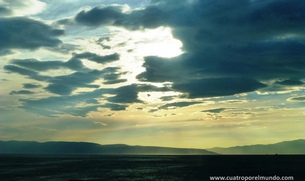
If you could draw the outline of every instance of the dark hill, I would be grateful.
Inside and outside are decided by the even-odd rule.
[[[288,141],[286,141],[278,143],[265,145],[259,144],[261,145],[256,145],[238,146],[226,148],[215,148],[207,149],[207,150],[221,154],[305,154],[305,140],[301,139],[300,140]]]
[[[37,142],[19,141],[0,141],[0,154],[129,154],[156,155],[212,155],[216,153],[202,149],[197,149],[175,148],[162,147],[144,146],[130,146],[121,144],[113,145],[101,145],[93,143],[83,142],[49,142],[41,143]]]

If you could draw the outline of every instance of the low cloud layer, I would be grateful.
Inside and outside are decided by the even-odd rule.
[[[57,37],[64,34],[64,31],[59,29],[54,29],[50,26],[38,21],[32,19],[21,17],[14,17],[12,18],[0,18],[0,38],[1,40],[0,45],[0,49],[7,49],[16,48],[25,49],[29,49],[33,50],[42,47],[55,47],[62,43]]]
[[[74,52],[69,60],[42,61],[37,59],[15,59],[3,68],[8,72],[17,73],[35,81],[40,81],[47,85],[43,87],[45,91],[61,96],[76,96],[74,92],[80,88],[87,88],[98,92],[104,90],[102,86],[118,85],[105,91],[112,96],[101,98],[106,102],[104,106],[116,110],[122,110],[134,103],[145,103],[137,98],[140,92],[157,90],[163,92],[173,91],[183,94],[183,98],[194,99],[228,96],[259,91],[264,92],[289,91],[298,90],[294,88],[304,86],[305,76],[304,42],[305,4],[302,0],[267,0],[263,1],[237,0],[209,0],[195,1],[153,0],[150,5],[140,8],[132,9],[126,5],[102,5],[83,10],[65,19],[55,21],[63,27],[69,23],[74,26],[69,27],[79,27],[91,29],[118,27],[125,28],[127,32],[158,28],[159,27],[169,27],[174,37],[183,43],[183,54],[170,58],[164,58],[156,56],[140,57],[145,60],[142,66],[146,69],[137,75],[138,83],[130,83],[121,68],[110,65],[122,61],[121,52],[108,51],[114,47],[107,45],[108,54],[99,54],[95,51],[81,50]],[[35,50],[41,47],[58,48],[63,44],[58,37],[65,34],[64,30],[58,29],[39,21],[23,17],[9,17],[0,19],[0,49],[7,50],[0,53],[4,55],[11,54],[10,50],[15,48]],[[165,109],[185,107],[198,103],[193,100],[166,103],[158,109]],[[64,75],[46,75],[42,72],[60,69],[71,71]],[[83,61],[91,61],[104,68],[95,69],[85,66]],[[30,93],[29,90],[11,91],[11,95],[18,95]],[[0,14],[10,14],[11,9],[1,5]],[[167,83],[166,88],[157,88],[150,85],[154,83]],[[102,37],[95,37],[90,43],[101,41],[106,37],[110,41],[110,35]],[[84,114],[99,108],[93,103]],[[24,83],[24,89],[35,89],[34,85]],[[36,101],[23,99],[24,105],[31,104]],[[92,103],[96,101],[96,97],[86,100]],[[174,97],[167,97],[167,101],[173,101]],[[123,39],[121,46],[126,45]],[[104,84],[99,85],[98,81]]]
[[[151,3],[147,8],[123,13],[122,7],[117,6],[97,7],[87,11],[80,12],[75,19],[78,23],[88,26],[115,26],[124,27],[130,30],[134,30],[146,28],[156,28],[162,26],[168,26],[172,28],[174,37],[182,41],[185,54],[170,61],[159,57],[149,57],[145,59],[145,72],[138,76],[139,80],[154,82],[173,82],[175,89],[189,94],[191,98],[200,97],[223,96],[255,91],[266,86],[262,82],[285,80],[293,80],[301,86],[301,80],[305,78],[304,67],[304,29],[304,2],[299,0],[286,1],[282,0],[252,1],[237,0],[229,1],[224,0],[218,1],[209,0],[176,2],[172,0],[158,0]],[[289,86],[287,81],[279,84]]]
[[[100,87],[100,85],[92,84],[96,81],[100,79],[104,79],[106,84],[112,84],[121,83],[126,81],[126,79],[121,79],[121,75],[125,72],[120,72],[120,68],[114,67],[108,67],[102,70],[98,70],[90,69],[84,66],[82,62],[78,59],[74,57],[69,60],[65,62],[61,61],[41,61],[34,59],[18,59],[12,60],[10,65],[5,65],[4,69],[9,72],[16,73],[23,75],[31,79],[38,81],[47,82],[48,86],[44,88],[49,92],[60,95],[69,95],[75,90],[79,88],[94,88],[96,89]],[[70,69],[76,72],[65,75],[52,75],[42,75],[43,71],[53,70],[57,69]],[[117,60],[118,56],[117,54],[113,54],[105,57],[100,56],[97,58],[105,60],[105,62]],[[29,87],[30,87],[30,84],[25,84]],[[86,58],[82,56],[78,58]],[[89,59],[93,57],[90,55]]]
[[[86,53],[76,54],[74,56],[75,58],[84,59],[90,60],[101,64],[110,62],[119,60],[120,56],[118,53],[111,54],[109,55],[101,56],[94,53],[88,52],[84,52]]]

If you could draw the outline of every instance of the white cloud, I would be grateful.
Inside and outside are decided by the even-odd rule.
[[[38,0],[0,0],[0,6],[2,6],[8,9],[12,12],[10,15],[15,16],[24,16],[36,14],[40,12],[45,9],[46,4]]]

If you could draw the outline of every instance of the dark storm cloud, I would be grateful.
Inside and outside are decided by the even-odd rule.
[[[190,31],[188,35],[190,41],[194,41],[194,38],[207,44],[231,43],[234,40],[240,43],[246,43],[253,40],[263,40],[268,39],[273,36],[284,36],[287,32],[292,33],[302,33],[304,27],[304,2],[300,0],[293,0],[289,1],[281,0],[251,1],[237,0],[228,1],[224,0],[217,1],[209,0],[197,1],[188,6],[186,1],[183,6],[175,5],[174,1],[170,0],[161,2],[158,8],[164,8],[172,13],[168,20],[167,24],[172,25],[175,27],[184,27],[188,26]],[[180,39],[183,35],[178,33]],[[173,7],[176,7],[175,12],[173,11]],[[185,18],[179,20],[183,15]],[[190,33],[194,33],[192,38]],[[186,30],[182,30],[181,34]],[[188,37],[184,35],[184,41],[186,37]],[[215,42],[216,39],[219,42]]]
[[[203,110],[202,112],[216,113],[220,113],[226,110],[226,108],[214,108],[216,109]]]
[[[97,63],[106,63],[119,60],[120,57],[118,53],[111,54],[109,55],[101,56],[94,53],[88,52],[84,52],[86,53],[76,54],[73,56],[76,58],[83,59],[87,59],[93,61]]]
[[[167,88],[159,88],[151,85],[137,84],[133,84],[125,86],[124,86],[114,89],[112,93],[116,95],[115,96],[108,99],[109,102],[116,103],[141,103],[144,101],[139,100],[138,97],[138,93],[141,92],[160,91],[168,91],[171,89]]]
[[[49,117],[60,116],[58,115],[67,114],[83,117],[87,116],[89,112],[94,111],[98,111],[99,108],[106,108],[114,111],[118,111],[125,110],[130,104],[135,103],[141,103],[137,96],[138,92],[157,91],[165,91],[165,88],[160,88],[153,86],[149,85],[131,84],[133,85],[124,86],[117,88],[108,88],[110,89],[100,88],[96,89],[90,92],[84,92],[67,96],[62,93],[67,90],[63,90],[63,92],[59,92],[63,95],[54,96],[45,98],[38,98],[18,99],[21,103],[20,107],[28,111],[41,115]],[[105,97],[104,94],[113,95],[113,97]],[[103,103],[101,103],[97,100],[102,100]]]
[[[193,105],[203,103],[201,102],[174,102],[176,103],[171,103],[160,106],[159,109],[167,109],[178,108],[187,107]]]
[[[103,83],[107,85],[114,84],[122,83],[127,82],[127,79],[115,79],[113,80],[108,80],[104,82]]]
[[[40,84],[26,83],[24,85],[23,83],[23,88],[28,89],[32,89],[39,88],[42,86]]]
[[[34,80],[43,81],[50,84],[44,90],[60,95],[68,95],[78,88],[99,88],[99,85],[93,85],[92,83],[95,81],[103,78],[105,80],[105,84],[115,84],[125,82],[128,80],[121,78],[121,75],[125,74],[125,72],[121,72],[119,67],[108,67],[102,70],[93,70],[85,67],[79,58],[89,57],[86,53],[77,58],[74,57],[69,60],[65,62],[59,61],[41,61],[34,59],[16,59],[11,61],[12,64],[4,66],[4,69],[10,72],[17,73],[28,77]],[[58,76],[44,76],[39,73],[41,72],[51,70],[56,70],[62,68],[68,68],[77,71],[70,74]],[[105,61],[113,61],[113,58],[117,58],[117,54],[113,54],[105,57]],[[92,58],[93,54],[90,54],[89,58]],[[93,57],[98,57],[97,55]]]
[[[160,98],[162,101],[169,101],[173,100],[178,96],[164,96]]]
[[[1,50],[0,51],[0,56],[3,56],[13,54],[14,52],[8,49],[3,49]]]
[[[94,70],[93,71],[83,72],[77,72],[67,75],[51,77],[53,78],[49,81],[50,83],[45,89],[49,91],[50,92],[61,95],[68,95],[72,93],[75,89],[83,87],[84,88],[97,88],[100,86],[98,85],[94,85],[90,84],[92,83],[100,78],[102,74],[102,71]]]
[[[118,88],[114,90],[115,94],[116,94],[115,96],[108,99],[108,101],[115,103],[131,103],[142,102],[138,99],[139,85],[135,84],[131,84],[133,85],[123,86]]]
[[[16,59],[11,61],[12,64],[29,69],[35,70],[38,71],[43,71],[55,69],[64,68],[69,68],[73,70],[78,70],[83,69],[85,68],[80,60],[73,58],[66,62],[58,61],[41,61],[34,59]]]
[[[9,95],[27,95],[34,94],[34,92],[27,90],[21,90],[19,91],[11,91]]]
[[[189,98],[211,97],[218,96],[227,96],[245,92],[249,92],[257,90],[257,89],[265,87],[265,85],[253,79],[243,78],[209,78],[211,79],[207,79],[191,80],[187,82],[177,83],[173,84],[173,89],[182,92],[187,93]]]
[[[173,58],[169,61],[165,58],[153,57],[146,57],[144,65],[146,71],[138,75],[138,79],[143,81],[160,82],[168,81],[173,82],[173,89],[189,94],[190,98],[233,95],[239,93],[255,91],[265,86],[260,81],[279,80],[301,80],[305,78],[305,55],[304,51],[305,45],[305,2],[300,0],[294,0],[290,1],[280,0],[253,1],[237,0],[229,1],[225,0],[213,1],[215,0],[189,1],[177,2],[173,0],[154,0],[151,7],[158,8],[168,17],[160,21],[157,15],[154,20],[160,23],[159,26],[171,26],[174,37],[182,41],[185,54],[179,57]],[[299,85],[303,82],[293,81],[277,82],[282,85]],[[141,22],[141,17],[139,16],[139,22]]]
[[[1,6],[0,7],[0,15],[11,15],[12,13],[13,12],[9,9],[5,7]]]
[[[35,49],[41,47],[53,47],[58,46],[62,42],[56,37],[64,34],[63,30],[54,29],[50,26],[38,21],[32,19],[20,17],[16,17],[14,18],[0,18],[0,37],[1,41],[0,44],[0,49],[18,48],[27,49]]]
[[[70,94],[79,87],[96,88],[100,86],[94,85],[89,85],[94,81],[100,78],[103,73],[96,70],[91,71],[85,68],[80,60],[75,58],[73,58],[66,62],[58,61],[46,61],[42,62],[35,59],[18,59],[10,61],[14,65],[5,65],[4,69],[10,72],[17,73],[21,75],[24,75],[31,79],[39,81],[48,82],[49,84],[45,89],[49,92],[62,95],[66,95]],[[40,71],[41,72],[49,70],[59,69],[60,68],[68,68],[74,70],[82,70],[82,72],[76,72],[71,74],[60,76],[46,76],[40,75]],[[32,87],[28,84],[23,86]]]
[[[111,110],[116,111],[125,110],[128,105],[126,102],[132,102],[130,101],[126,101],[127,99],[120,101],[105,103],[101,103],[96,100],[99,99],[105,99],[102,94],[111,94],[115,95],[114,90],[112,89],[95,89],[94,91],[81,93],[75,95],[63,96],[56,96],[38,99],[18,99],[22,104],[20,107],[28,111],[41,115],[45,116],[50,117],[58,116],[62,114],[68,114],[76,116],[85,117],[89,112],[98,110],[98,108],[107,108]],[[83,104],[82,106],[78,106],[78,104]]]
[[[160,26],[161,25],[165,24],[167,16],[163,10],[157,7],[153,6],[150,6],[142,10],[135,10],[128,14],[125,14],[123,18],[118,18],[113,24],[113,25],[118,26],[120,26],[133,30],[145,28],[156,28]]]
[[[79,71],[82,70],[86,70],[87,68],[83,65],[82,61],[76,58],[72,58],[67,61],[68,62],[63,63],[63,66],[67,68],[71,68],[69,69]]]
[[[169,59],[170,58],[163,58],[159,57],[149,56],[150,57],[145,57],[145,62],[143,65],[146,69],[146,71],[138,75],[137,78],[142,81],[161,82],[171,81],[175,81],[179,79],[181,80],[181,78],[186,76],[187,72],[187,70],[181,65],[182,61],[181,63],[182,58],[181,57]]]
[[[82,24],[89,26],[109,25],[113,24],[116,20],[121,18],[123,16],[122,11],[122,7],[120,6],[110,6],[106,7],[96,7],[88,11],[82,11],[76,15],[78,16],[75,17],[75,21]]]
[[[228,49],[233,59],[230,63],[233,65],[238,66],[240,71],[247,71],[243,74],[261,79],[302,79],[304,75],[305,62],[303,57],[305,56],[304,50],[305,46],[305,42],[303,42],[303,39],[292,39],[288,40],[274,41],[255,43],[250,43],[245,46],[235,46],[235,48]]]
[[[120,68],[116,67],[108,67],[104,69],[103,70],[103,79],[106,80],[102,83],[107,84],[113,84],[122,83],[127,81],[127,79],[123,79],[122,80],[121,75],[125,74],[125,72],[122,72]]]
[[[105,7],[96,7],[88,11],[82,11],[75,16],[75,21],[81,24],[88,26],[94,26],[92,27],[103,25],[108,25],[119,26],[134,30],[138,29],[147,28],[156,28],[160,26],[160,24],[164,24],[164,22],[167,16],[160,8],[154,6],[150,6],[144,9],[139,10],[135,10],[129,13],[123,13],[123,6],[107,6]],[[69,22],[66,20],[60,23],[64,23]]]
[[[127,109],[125,108],[129,107],[127,105],[117,104],[107,104],[106,103],[105,108],[110,108],[110,110],[115,111],[122,111]]]
[[[40,81],[45,81],[51,78],[49,76],[45,76],[39,75],[40,74],[36,71],[29,69],[21,67],[14,65],[5,65],[4,68],[4,70],[9,71],[7,72],[17,73],[21,75],[24,75],[28,77],[29,78]]]
[[[304,82],[303,82],[299,80],[290,80],[292,79],[289,80],[277,81],[276,84],[287,86],[300,86],[304,85]]]
[[[120,74],[118,73],[108,73],[110,74],[106,74],[102,77],[106,80],[110,80],[108,81],[117,80],[120,76]]]

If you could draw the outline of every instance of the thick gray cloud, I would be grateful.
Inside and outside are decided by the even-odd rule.
[[[95,91],[89,92],[66,96],[65,95],[55,96],[45,98],[19,99],[22,105],[20,107],[30,112],[49,117],[57,116],[63,114],[69,114],[71,115],[85,117],[89,112],[98,110],[98,108],[112,108],[111,106],[117,107],[116,105],[108,104],[107,105],[96,102],[92,102],[93,99],[102,98],[103,94],[110,93],[112,89],[96,89]],[[82,103],[87,106],[76,106]],[[88,101],[91,102],[92,103],[88,103]]]
[[[26,68],[21,67],[14,65],[6,65],[2,68],[10,73],[17,73],[21,75],[23,75],[34,80],[41,81],[46,81],[50,79],[50,77],[48,76],[43,76],[39,74],[39,72]]]
[[[166,15],[160,8],[154,6],[150,6],[144,9],[136,10],[129,13],[123,13],[123,6],[107,6],[105,7],[96,7],[88,11],[82,11],[75,16],[75,21],[81,24],[89,26],[111,25],[116,26],[121,26],[132,30],[146,28],[156,28],[165,23]]]
[[[150,56],[145,58],[145,62],[143,65],[146,69],[146,71],[138,75],[137,78],[142,81],[160,82],[173,81],[180,79],[180,80],[184,78],[188,74],[188,70],[182,65],[182,63],[184,55],[180,56],[182,57],[172,58],[173,59]]]
[[[83,11],[77,14],[76,18],[75,16],[75,21],[88,26],[110,25],[112,24],[119,19],[123,17],[122,10],[122,6],[107,6],[105,7],[96,7],[88,11]]]
[[[134,10],[132,13],[128,14],[124,14],[126,15],[122,18],[118,18],[113,24],[113,25],[118,26],[122,26],[128,29],[134,30],[138,29],[149,28],[156,28],[166,23],[167,16],[163,10],[157,7],[153,6],[150,6],[142,10]]]
[[[103,79],[106,80],[102,83],[107,84],[113,84],[122,83],[127,81],[127,79],[123,79],[122,80],[121,75],[125,74],[125,72],[122,72],[120,68],[116,67],[108,67],[104,69],[103,70]]]
[[[114,84],[115,84],[127,82],[127,79],[114,79],[112,80],[108,80],[103,83],[107,85]]]
[[[3,6],[0,6],[0,15],[11,15],[12,13],[13,12],[9,9]]]
[[[139,84],[130,84],[132,85],[123,86],[116,89],[114,89],[112,93],[116,95],[115,96],[108,99],[109,102],[116,103],[143,103],[143,101],[139,100],[138,97],[138,93],[141,92],[160,91],[169,91],[172,89],[168,88],[159,88],[151,85]]]
[[[99,56],[92,53],[86,52],[86,53],[74,55],[74,57],[69,60],[65,62],[61,61],[41,61],[34,59],[16,59],[11,61],[12,65],[7,65],[4,67],[6,70],[28,76],[30,78],[41,81],[45,81],[50,83],[45,89],[50,92],[61,95],[67,95],[71,94],[74,90],[80,87],[94,88],[98,88],[98,85],[91,85],[92,82],[101,78],[104,78],[106,84],[114,84],[128,81],[125,79],[121,79],[120,76],[125,73],[120,71],[120,69],[115,67],[109,67],[104,69],[100,71],[96,70],[91,70],[85,67],[80,60],[84,58],[89,59],[95,61],[99,63],[104,63],[114,61],[119,58],[119,54],[113,54],[105,56]],[[42,76],[38,73],[43,71],[60,69],[61,68],[66,68],[77,71],[77,72],[68,75],[58,76]]]
[[[118,111],[125,110],[130,104],[135,103],[141,103],[137,96],[138,92],[145,91],[165,91],[164,88],[159,88],[151,85],[147,85],[131,84],[133,85],[123,86],[115,89],[111,88],[107,89],[103,88],[96,89],[91,92],[86,92],[68,96],[64,95],[55,96],[44,98],[37,98],[19,99],[22,105],[20,107],[28,111],[38,114],[46,116],[51,117],[57,116],[63,114],[69,114],[71,115],[85,117],[89,112],[98,110],[98,108],[107,108],[114,111]],[[101,103],[96,100],[99,99],[103,99],[108,102],[105,103]],[[102,95],[107,94],[113,95],[113,97],[107,98]],[[83,103],[83,106],[77,106],[77,105]]]
[[[226,108],[214,108],[216,109],[203,110],[202,112],[216,113],[220,113],[228,109]]]
[[[301,86],[305,84],[303,81],[298,80],[294,80],[288,79],[290,80],[277,81],[276,84],[290,86]]]
[[[203,103],[201,102],[176,102],[172,103],[169,103],[161,106],[157,109],[167,109],[178,108],[187,107],[193,105]]]
[[[9,55],[15,53],[11,50],[7,49],[4,49],[0,50],[0,56],[2,56]]]
[[[88,52],[84,52],[86,53],[76,54],[73,56],[76,58],[83,59],[87,59],[93,61],[97,63],[106,63],[119,60],[120,57],[118,53],[111,54],[109,55],[101,56],[94,53]]]
[[[255,91],[265,86],[259,81],[278,79],[304,79],[304,42],[297,36],[303,36],[304,25],[303,21],[305,13],[299,3],[305,3],[296,0],[290,1],[250,1],[238,0],[228,1],[224,0],[216,1],[211,0],[178,2],[170,0],[152,0],[152,5],[140,10],[135,10],[129,13],[122,13],[119,8],[95,8],[86,12],[81,12],[77,17],[82,16],[88,18],[78,22],[90,26],[107,25],[120,26],[130,29],[153,28],[161,26],[170,26],[173,30],[174,36],[182,41],[186,54],[169,61],[163,58],[155,57],[146,57],[144,65],[146,71],[139,75],[138,79],[143,81],[160,82],[170,81],[174,83],[173,89],[187,93],[191,98],[233,95],[239,93]],[[285,38],[290,34],[294,34],[297,38]],[[103,23],[110,18],[112,23]],[[103,16],[92,16],[103,12]]]
[[[108,99],[108,101],[115,103],[131,103],[142,102],[138,99],[139,85],[135,84],[132,85],[124,86],[120,87],[115,90],[114,89],[115,96]]]
[[[20,17],[16,17],[14,18],[0,18],[0,38],[1,40],[0,45],[0,49],[20,48],[25,49],[35,49],[41,47],[53,47],[57,46],[62,43],[57,37],[64,34],[64,30],[54,29],[50,26],[38,21],[32,19]]]
[[[27,95],[34,94],[34,92],[27,90],[22,90],[18,91],[12,91],[11,90],[10,95]]]
[[[46,87],[46,90],[53,93],[61,95],[68,95],[72,93],[75,89],[83,87],[88,88],[99,88],[99,85],[94,85],[90,83],[92,83],[100,78],[102,74],[102,71],[94,70],[93,71],[81,72],[76,72],[68,75],[58,76],[53,77],[49,80],[50,84]]]
[[[121,78],[121,75],[125,74],[125,72],[121,72],[120,68],[114,67],[108,67],[102,70],[93,70],[85,67],[79,58],[92,58],[93,55],[96,58],[103,59],[104,57],[104,61],[113,61],[118,58],[118,54],[113,54],[108,56],[102,57],[92,54],[85,53],[77,55],[81,55],[77,58],[74,57],[69,60],[65,62],[61,61],[41,61],[34,59],[16,59],[11,61],[12,65],[5,65],[4,69],[10,72],[17,73],[28,77],[34,80],[41,81],[49,83],[45,90],[60,95],[68,95],[78,88],[99,88],[99,85],[93,85],[92,83],[97,80],[102,78],[105,80],[105,84],[115,84],[125,82],[128,80]],[[39,73],[44,71],[60,69],[61,68],[67,68],[75,71],[76,72],[67,75],[55,76],[44,76]]]
[[[171,82],[169,87],[163,89],[147,85],[133,84],[111,89],[102,89],[93,83],[100,79],[105,80],[104,84],[115,84],[127,81],[121,77],[124,73],[118,68],[110,67],[103,70],[90,70],[81,63],[81,58],[103,64],[120,59],[118,54],[114,54],[103,56],[88,52],[76,54],[67,62],[56,61],[44,62],[35,59],[13,60],[11,65],[3,66],[6,71],[17,73],[38,81],[42,81],[49,84],[44,90],[57,94],[57,96],[43,99],[21,99],[24,108],[36,112],[40,112],[49,116],[65,113],[83,117],[91,111],[95,111],[99,108],[108,108],[114,110],[123,110],[132,103],[143,103],[137,97],[139,92],[160,91],[178,91],[191,98],[199,98],[225,96],[255,91],[260,89],[272,91],[287,90],[293,86],[303,86],[305,78],[305,30],[305,3],[301,0],[259,0],[255,1],[247,0],[200,0],[188,1],[166,0],[152,0],[151,4],[145,8],[132,10],[128,12],[123,11],[123,6],[110,6],[96,7],[89,10],[79,12],[74,19],[76,23],[95,28],[99,26],[114,26],[123,27],[130,30],[151,29],[162,26],[171,28],[174,37],[182,42],[184,54],[173,58],[145,57],[143,66],[146,70],[137,76],[138,80],[145,82]],[[0,47],[2,54],[8,54],[4,51],[13,48],[21,48],[32,49],[43,47],[58,48],[61,43],[57,37],[63,34],[63,30],[55,30],[41,22],[25,18],[1,18],[0,23]],[[40,72],[60,68],[66,68],[76,71],[72,74],[60,76],[42,76]],[[185,107],[196,103],[187,101],[162,105],[159,109],[168,109],[172,107]],[[72,94],[78,87],[93,88],[94,91],[87,93]],[[220,108],[204,111],[218,114],[226,108]],[[75,108],[82,101],[89,105],[85,107]],[[303,96],[290,99],[296,101],[303,101]],[[104,46],[105,39],[101,39],[96,42]],[[100,104],[97,99],[104,99],[107,103]],[[174,97],[164,97],[163,100],[170,100]],[[103,97],[103,94],[114,95],[111,97]],[[16,91],[11,94],[23,93]],[[0,13],[6,11],[0,8]]]
[[[240,0],[234,0],[230,1],[224,0],[217,1],[211,0],[177,2],[172,0],[154,0],[152,7],[161,9],[159,11],[166,14],[167,18],[162,21],[158,21],[160,26],[170,26],[175,37],[182,41],[185,53],[179,57],[172,58],[171,61],[158,57],[146,57],[144,66],[147,70],[138,76],[138,79],[143,81],[160,82],[164,82],[169,81],[174,83],[173,88],[179,91],[187,93],[191,97],[202,97],[223,96],[246,92],[254,91],[264,87],[260,82],[275,80],[282,86],[303,85],[299,80],[305,79],[305,56],[304,52],[305,44],[304,37],[305,33],[305,2],[298,0],[287,1],[283,0],[250,1]],[[156,22],[160,16],[155,16]],[[288,80],[282,82],[278,80]],[[141,16],[139,20],[141,23]]]
[[[48,70],[64,68],[68,68],[72,70],[80,70],[85,69],[85,67],[79,59],[73,58],[66,62],[60,61],[41,61],[34,59],[16,59],[11,61],[12,64],[22,67],[38,71],[44,71]]]
[[[183,92],[188,94],[188,97],[193,98],[207,97],[222,96],[227,96],[245,92],[249,92],[257,90],[257,89],[265,87],[265,85],[253,79],[241,78],[209,78],[211,79],[206,79],[192,80],[187,82],[177,83],[173,84],[173,89]]]
[[[26,83],[24,85],[23,83],[23,88],[28,89],[32,89],[39,88],[42,86],[40,84]]]

